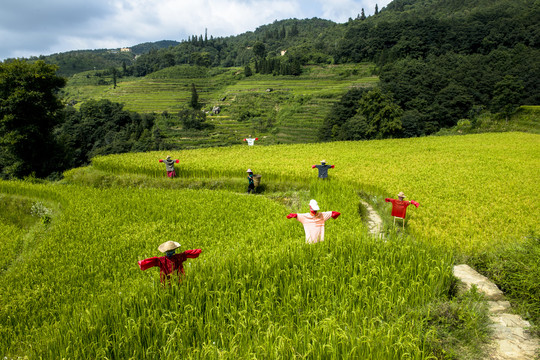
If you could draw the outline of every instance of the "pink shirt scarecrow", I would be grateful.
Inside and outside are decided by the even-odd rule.
[[[304,213],[300,214],[294,213],[290,213],[287,217],[288,219],[295,218],[303,224],[305,232],[306,239],[306,243],[316,243],[324,240],[324,229],[326,221],[331,218],[336,219],[341,213],[333,211],[323,212],[317,212],[320,210],[317,201],[312,199],[309,204],[310,204],[310,213]]]

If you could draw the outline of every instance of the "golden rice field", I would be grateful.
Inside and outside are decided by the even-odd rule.
[[[118,186],[111,183],[93,188],[77,180],[78,169],[68,172],[63,183],[0,182],[0,195],[39,200],[54,211],[49,223],[37,223],[30,231],[16,224],[2,223],[0,251],[0,356],[9,358],[80,359],[292,359],[435,359],[450,351],[440,328],[439,314],[455,311],[456,331],[466,331],[471,340],[483,336],[482,304],[465,298],[456,306],[452,297],[454,255],[485,251],[499,242],[516,241],[539,229],[532,212],[538,189],[540,146],[537,135],[510,133],[450,137],[259,147],[240,146],[169,153],[180,160],[178,167],[179,179],[164,179],[163,153],[126,154],[96,158],[92,166],[103,173],[127,178],[146,177],[145,186]],[[408,210],[407,235],[390,230],[385,239],[369,237],[358,211],[359,194],[388,212],[384,197],[393,197],[401,190],[422,206]],[[317,198],[322,209],[342,212],[341,217],[328,221],[324,243],[305,245],[302,225],[285,217],[290,212],[307,212],[307,202],[291,207],[269,195],[273,184],[295,187],[303,198]],[[180,285],[163,288],[156,268],[141,272],[136,261],[159,254],[156,246],[167,240],[179,241],[184,249],[202,248],[201,257],[185,262],[186,276]],[[245,170],[249,167],[262,175],[269,194],[245,196]],[[201,180],[235,179],[221,190],[191,189],[184,185]],[[334,165],[328,181],[318,181],[311,166],[323,159]],[[163,185],[178,183],[178,188]]]
[[[215,178],[226,177],[242,177],[248,167],[262,174],[267,183],[286,181],[307,181],[317,176],[311,166],[325,160],[336,167],[329,171],[331,178],[376,197],[394,197],[401,190],[411,199],[419,202],[422,206],[409,212],[408,225],[411,232],[429,243],[452,248],[461,252],[482,251],[499,242],[517,241],[532,232],[539,233],[540,223],[533,215],[540,181],[540,136],[522,133],[502,133],[447,137],[431,137],[361,142],[338,142],[322,144],[305,144],[248,148],[244,146],[176,152],[170,152],[171,156],[180,159],[179,171],[182,176]],[[135,153],[96,158],[92,162],[96,168],[116,173],[137,173],[155,176],[164,176],[162,167],[156,166],[157,159],[167,154],[157,152],[141,154]]]

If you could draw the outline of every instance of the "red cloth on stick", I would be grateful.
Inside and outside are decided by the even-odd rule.
[[[178,275],[185,274],[183,263],[189,258],[197,258],[200,254],[202,250],[200,249],[194,249],[190,250],[187,250],[182,253],[176,254],[170,257],[165,256],[148,258],[143,260],[138,261],[139,267],[143,271],[156,266],[160,267],[160,278],[162,283],[164,283],[165,279],[170,279],[170,274],[174,272]]]
[[[417,202],[413,201],[400,200],[396,199],[386,198],[385,201],[387,202],[391,202],[392,204],[392,210],[391,215],[397,217],[402,218],[404,219],[406,215],[406,208],[411,204],[415,205],[418,209],[419,204]]]

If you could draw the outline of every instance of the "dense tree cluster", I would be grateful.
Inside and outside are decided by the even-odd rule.
[[[27,176],[47,177],[52,173],[87,164],[93,156],[126,152],[155,150],[168,147],[155,124],[155,115],[151,114],[142,115],[124,110],[121,104],[111,102],[107,100],[92,100],[82,104],[79,111],[70,106],[64,107],[56,94],[65,84],[65,79],[56,75],[56,67],[39,61],[33,63],[17,60],[0,65],[0,178],[21,178]]]
[[[213,38],[206,35],[191,36],[185,41],[174,47],[152,50],[138,57],[132,66],[128,67],[128,73],[137,76],[144,76],[148,74],[174,65],[189,64],[208,67],[213,66],[245,66],[254,61],[268,61],[269,64],[277,61],[276,57],[281,55],[282,49],[294,55],[290,60],[286,54],[283,64],[278,66],[266,73],[288,73],[287,69],[280,69],[288,67],[293,63],[302,65],[311,60],[313,53],[325,53],[320,49],[328,49],[332,41],[329,34],[325,34],[327,29],[334,28],[338,25],[328,20],[316,19],[302,20],[290,19],[275,22],[269,25],[261,26],[257,30],[233,37],[223,38]],[[320,35],[316,44],[312,39],[314,33]],[[318,54],[316,58],[323,58],[327,60],[327,55]],[[265,59],[267,55],[269,59]]]
[[[499,49],[486,54],[465,55],[453,53],[437,56],[432,55],[423,60],[408,58],[389,63],[383,67],[380,75],[382,90],[393,94],[396,102],[407,113],[409,121],[403,136],[416,136],[433,133],[442,128],[454,126],[462,118],[473,119],[479,111],[487,110],[504,113],[507,117],[519,104],[538,104],[540,100],[539,66],[540,51],[528,48],[523,45],[519,45],[512,49]]]
[[[42,61],[37,61],[32,64],[18,60],[10,62],[0,65],[0,177],[5,178],[26,176],[33,174],[39,177],[45,176],[56,167],[55,160],[52,155],[56,153],[56,144],[52,131],[59,122],[59,113],[63,107],[55,93],[65,85],[65,79],[56,75],[56,66],[46,64]]]
[[[289,58],[285,60],[277,57],[272,58],[264,58],[260,60],[255,60],[255,72],[262,74],[287,75],[292,75],[297,76],[302,73],[302,65],[298,59],[293,59]]]
[[[368,89],[351,89],[343,96],[339,102],[334,105],[329,115],[325,120],[319,132],[319,138],[324,141],[331,140],[362,140],[379,139],[398,136],[402,134],[402,120],[403,110],[394,101],[389,93],[383,93],[380,88],[376,88],[369,90]]]
[[[140,114],[124,110],[122,104],[112,102],[108,100],[91,100],[81,105],[80,111],[68,106],[64,111],[62,124],[55,129],[56,138],[62,150],[60,153],[62,157],[61,165],[62,169],[66,169],[88,164],[91,158],[97,155],[104,155],[118,153],[156,150],[166,147],[164,140],[158,128],[154,126],[156,116],[152,114]]]

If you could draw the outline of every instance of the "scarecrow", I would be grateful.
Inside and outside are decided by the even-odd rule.
[[[158,161],[161,163],[165,163],[166,167],[167,175],[169,178],[174,178],[176,175],[174,165],[174,163],[179,163],[179,161],[178,159],[172,160],[170,156],[171,155],[168,155],[165,160],[161,159]]]
[[[253,192],[254,193],[255,188],[254,179],[254,175],[251,169],[247,169],[248,177],[247,175],[248,182],[248,186],[247,193],[249,194]]]
[[[258,138],[251,138],[251,136],[250,134],[248,138],[245,138],[242,140],[247,142],[248,146],[253,146],[256,140],[258,140]]]
[[[397,194],[398,199],[394,199],[388,198],[385,199],[386,202],[392,202],[392,210],[391,214],[394,218],[394,225],[396,218],[402,219],[403,223],[403,229],[404,227],[404,222],[406,214],[406,210],[409,205],[412,204],[418,208],[419,207],[419,203],[413,200],[409,201],[404,200],[405,196],[403,192],[399,192],[398,196]]]
[[[332,169],[336,166],[332,165],[327,165],[325,160],[322,160],[320,165],[313,165],[312,168],[317,168],[318,170],[318,178],[321,179],[326,179],[328,176],[328,169]]]
[[[171,272],[176,274],[181,281],[181,275],[186,275],[183,266],[183,262],[190,258],[197,258],[200,254],[202,250],[198,249],[187,250],[179,254],[175,254],[175,250],[181,246],[178,242],[172,241],[167,241],[159,246],[158,249],[160,252],[165,253],[165,256],[148,258],[143,260],[138,261],[140,269],[144,271],[152,267],[158,266],[160,269],[160,278],[162,283],[164,283],[166,279],[170,281]]]
[[[324,227],[327,220],[331,218],[335,219],[340,216],[340,213],[335,211],[319,212],[320,209],[316,200],[313,199],[309,201],[310,213],[304,213],[300,214],[294,213],[287,214],[287,219],[295,218],[304,225],[306,239],[306,243],[315,243],[324,241]]]

